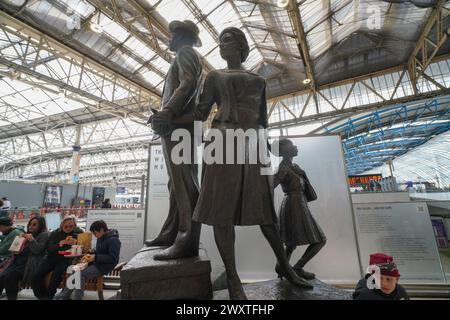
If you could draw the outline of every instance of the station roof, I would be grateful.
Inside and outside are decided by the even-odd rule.
[[[434,99],[449,93],[450,83],[449,57],[450,43],[447,39],[450,4],[446,1],[429,1],[434,5],[424,9],[409,2],[356,0],[304,0],[300,1],[252,0],[245,1],[201,0],[84,0],[80,1],[58,0],[3,0],[0,4],[0,144],[5,151],[0,160],[0,178],[35,178],[65,176],[70,171],[72,145],[82,145],[81,183],[103,183],[114,176],[114,183],[133,183],[131,178],[145,173],[146,147],[153,134],[145,124],[152,107],[158,107],[166,73],[174,56],[168,49],[169,21],[190,19],[198,25],[203,46],[197,49],[202,56],[205,72],[225,67],[218,49],[218,36],[223,29],[231,26],[240,28],[247,36],[251,51],[244,67],[262,75],[267,81],[271,125],[275,132],[309,127],[311,132],[322,132],[339,126],[339,122],[362,117],[405,105],[411,101]],[[360,172],[363,168],[358,163],[348,169]],[[139,170],[122,170],[132,162]],[[351,148],[347,151],[356,154],[361,150]],[[111,167],[110,172],[94,169]]]

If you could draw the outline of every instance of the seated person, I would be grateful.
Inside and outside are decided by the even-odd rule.
[[[107,200],[106,198],[102,204],[101,208],[111,208],[112,206],[110,202],[110,200],[108,197]]]
[[[89,263],[87,268],[81,271],[81,289],[75,290],[74,296],[74,300],[81,300],[84,295],[84,290],[87,279],[97,278],[102,275],[106,275],[112,271],[118,263],[119,259],[121,244],[119,237],[118,231],[114,229],[109,230],[106,224],[103,220],[99,220],[92,223],[90,230],[97,239],[95,253],[94,255],[87,255],[81,260]],[[65,300],[70,299],[73,290],[67,289],[66,287],[56,299]]]
[[[0,243],[0,263],[1,263],[11,257],[11,253],[9,250],[16,236],[22,235],[22,230],[13,227],[13,221],[8,217],[0,217],[0,231],[4,237]]]
[[[4,209],[3,210],[4,203],[1,199],[0,202],[0,218],[2,217],[6,217],[10,216],[8,215],[8,211]]]
[[[47,254],[41,262],[34,275],[32,278],[32,288],[35,295],[38,299],[53,299],[65,273],[68,267],[72,263],[72,259],[66,258],[62,255],[58,254],[58,251],[65,251],[70,249],[76,242],[76,238],[78,234],[83,233],[83,230],[77,227],[75,216],[69,216],[64,218],[59,228],[50,234],[47,247]],[[52,271],[52,274],[48,288],[46,288],[45,283],[46,276]]]
[[[377,267],[380,271],[380,288],[375,284],[373,289],[368,288],[368,281],[371,281],[370,277],[373,273],[367,273],[359,282],[353,294],[353,300],[409,300],[409,296],[404,288],[397,283],[400,277],[399,272],[393,260],[393,257],[380,253],[370,255],[369,268]]]
[[[42,217],[35,217],[30,219],[27,226],[27,232],[20,235],[27,240],[26,241],[22,248],[21,252],[10,258],[10,262],[7,268],[0,273],[0,295],[2,292],[5,288],[8,300],[17,300],[17,297],[19,289],[19,282],[24,286],[30,286],[32,274],[35,271],[45,254],[49,233],[47,232],[45,219]]]

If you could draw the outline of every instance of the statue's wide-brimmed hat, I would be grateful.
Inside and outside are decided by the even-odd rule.
[[[173,32],[178,29],[183,29],[191,33],[195,36],[196,40],[195,46],[197,47],[201,47],[202,43],[199,37],[199,33],[200,31],[196,24],[189,20],[180,21],[176,20],[171,22],[170,21],[169,28],[170,32]]]

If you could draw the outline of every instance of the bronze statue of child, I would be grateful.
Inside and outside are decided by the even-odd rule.
[[[297,246],[309,245],[305,252],[293,268],[300,277],[310,280],[315,278],[314,274],[304,270],[304,266],[323,248],[326,242],[326,238],[322,230],[315,220],[310,211],[308,206],[308,202],[316,200],[317,196],[305,172],[298,165],[293,162],[293,158],[298,155],[298,149],[289,139],[284,138],[274,141],[271,148],[274,155],[283,157],[283,159],[274,178],[274,183],[275,189],[280,183],[285,195],[281,205],[279,222],[280,226],[281,237],[286,247],[286,255],[289,260]],[[279,271],[277,267],[277,272],[281,278]]]

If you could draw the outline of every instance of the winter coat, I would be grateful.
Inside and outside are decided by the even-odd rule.
[[[111,229],[102,237],[97,239],[95,254],[95,260],[92,264],[97,267],[102,274],[107,274],[111,272],[119,262],[120,251],[121,247],[121,242],[119,239],[119,234],[117,230]]]
[[[370,274],[368,274],[358,282],[357,286],[353,295],[353,300],[409,300],[409,297],[405,289],[401,285],[397,284],[395,290],[391,294],[387,294],[383,293],[380,289],[369,289],[367,286],[367,280]]]
[[[27,243],[27,246],[30,250],[28,258],[26,264],[23,278],[22,283],[27,285],[31,285],[31,280],[34,273],[37,269],[39,265],[46,253],[46,249],[48,242],[49,236],[49,232],[41,232],[35,239]]]
[[[17,236],[21,235],[23,232],[19,229],[13,228],[9,233],[5,234],[3,239],[0,243],[0,257],[7,257],[11,256],[11,251],[10,253],[9,249],[15,238]]]
[[[65,251],[70,249],[72,245],[65,245],[61,247],[59,246],[59,242],[66,239],[68,236],[72,236],[73,238],[77,238],[78,234],[83,233],[83,230],[77,227],[71,234],[67,234],[59,228],[51,233],[48,240],[47,249],[47,259],[54,261],[56,260],[63,261],[66,259],[63,255],[58,254],[58,251]]]
[[[30,286],[32,277],[38,266],[44,256],[46,251],[46,247],[49,235],[49,232],[41,232],[33,241],[27,241],[23,247],[20,253],[13,255],[10,259],[10,265],[3,271],[2,275],[5,276],[12,273],[17,272],[23,275],[21,281],[22,285]]]

